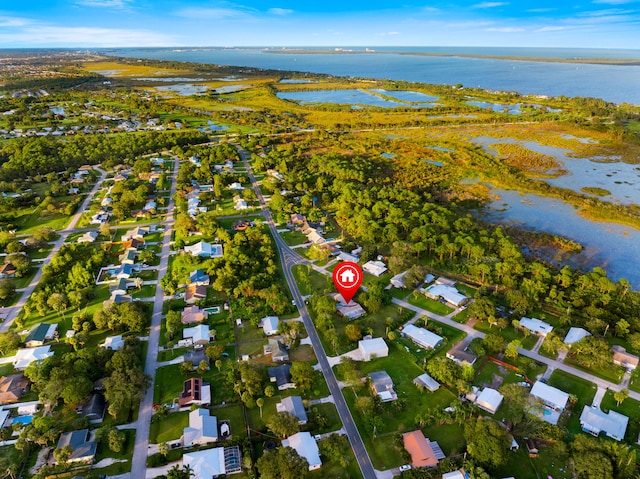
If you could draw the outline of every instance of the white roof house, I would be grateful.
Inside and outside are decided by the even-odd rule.
[[[185,252],[194,256],[214,258],[218,258],[223,256],[223,250],[222,245],[218,244],[212,244],[202,241],[201,241],[193,245],[183,247]]]
[[[77,242],[80,243],[91,243],[95,242],[99,235],[100,234],[96,231],[88,231],[78,238]]]
[[[388,356],[389,350],[387,345],[383,338],[375,338],[363,340],[360,340],[358,344],[358,348],[361,353],[363,357],[364,361],[369,361],[374,358],[380,358]]]
[[[387,267],[383,262],[379,261],[369,261],[362,266],[362,270],[374,276],[379,277],[387,271]]]
[[[117,351],[124,346],[124,341],[123,336],[120,335],[116,336],[110,336],[106,338],[104,342],[101,346],[107,349],[112,349],[113,351]]]
[[[341,261],[345,261],[357,263],[359,262],[359,257],[345,252],[342,252],[338,255],[337,259]]]
[[[405,288],[404,279],[407,273],[407,271],[398,274],[391,278],[390,283],[393,286],[397,288]]]
[[[445,284],[433,284],[426,289],[426,294],[433,298],[441,298],[456,307],[463,305],[468,299],[465,295],[461,294],[455,287]]]
[[[194,345],[201,344],[208,344],[210,340],[210,333],[208,325],[201,324],[196,326],[183,329],[183,339],[191,338]]]
[[[48,357],[53,356],[54,354],[49,345],[32,348],[20,349],[15,353],[13,364],[15,369],[19,370],[23,370],[34,361],[44,360]]]
[[[189,426],[184,429],[184,447],[191,447],[197,445],[204,445],[218,441],[218,426],[216,416],[211,416],[209,410],[204,408],[200,408],[194,410],[189,413]]]
[[[542,336],[546,336],[548,334],[553,330],[553,326],[547,323],[536,318],[531,318],[523,317],[520,321],[520,326],[529,330],[534,333]]]
[[[405,326],[402,333],[407,336],[415,343],[423,347],[428,349],[432,349],[438,346],[442,342],[443,338],[436,334],[423,328],[417,327],[412,324],[408,324],[410,325]]]
[[[577,343],[586,337],[591,336],[591,333],[584,329],[579,327],[571,327],[565,337],[564,342],[565,344],[569,345]]]
[[[316,440],[312,437],[310,433],[305,431],[297,433],[282,441],[282,445],[285,447],[292,447],[298,454],[300,456],[306,459],[309,465],[309,470],[319,469],[322,464],[320,457],[319,450]]]
[[[501,404],[503,400],[503,395],[494,389],[485,387],[483,391],[478,395],[476,401],[476,405],[482,409],[494,415]]]
[[[466,475],[463,472],[459,471],[453,471],[451,472],[442,474],[442,479],[466,479]]]
[[[279,327],[279,318],[276,316],[268,316],[262,319],[262,326],[264,333],[268,336],[272,335],[277,334]]]
[[[194,474],[194,478],[214,478],[226,474],[224,446],[195,452],[185,453],[183,456],[183,465],[190,467]]]
[[[537,381],[533,386],[530,392],[530,395],[539,399],[548,406],[557,410],[563,410],[566,406],[569,399],[569,394],[539,381]]]
[[[618,441],[624,439],[629,420],[628,417],[612,410],[606,414],[600,410],[597,406],[585,406],[580,417],[580,423],[583,430],[596,436],[603,432],[608,436]]]
[[[432,392],[436,390],[440,387],[439,383],[429,375],[424,373],[414,379],[413,383],[418,386],[422,386],[426,388]]]

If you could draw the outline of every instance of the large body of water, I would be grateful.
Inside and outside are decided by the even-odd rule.
[[[130,57],[218,64],[368,78],[379,78],[441,84],[457,84],[494,90],[516,91],[525,94],[577,96],[601,98],[608,101],[640,104],[640,66],[504,60],[455,56],[472,54],[481,55],[559,58],[612,58],[631,59],[640,58],[640,50],[521,49],[461,48],[404,48],[408,53],[453,53],[453,56],[439,57],[392,53],[360,54],[315,53],[311,54],[285,54],[267,53],[260,49],[187,49],[178,51],[164,49],[129,49],[109,50],[109,54]],[[584,245],[586,250],[575,258],[575,265],[589,268],[597,266],[604,267],[613,279],[627,278],[635,289],[640,289],[640,230],[611,223],[591,221],[578,215],[574,207],[559,200],[501,190],[497,192],[501,198],[488,207],[485,213],[496,222],[512,223],[568,237]],[[563,157],[563,162],[571,173],[549,181],[578,191],[581,186],[598,186],[611,188],[614,196],[606,199],[622,203],[639,203],[635,165],[616,163],[599,163],[583,159],[571,159],[564,156],[564,151],[544,152]],[[420,101],[426,99],[398,98],[402,101]]]
[[[413,54],[385,53],[392,49],[376,49],[376,53],[269,53],[262,49],[222,49],[188,49],[154,48],[109,50],[105,53],[120,56],[177,61],[186,61],[281,70],[309,72],[345,76],[400,80],[440,84],[456,84],[493,90],[517,91],[524,94],[536,94],[552,96],[571,96],[594,97],[618,103],[626,102],[640,105],[640,65],[577,64],[573,63],[506,60],[461,57],[456,55],[499,55],[525,57],[570,58],[640,58],[640,50],[465,48],[416,48],[401,48],[408,53],[451,53],[453,56],[422,56]]]

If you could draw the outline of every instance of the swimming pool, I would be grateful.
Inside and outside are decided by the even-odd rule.
[[[25,425],[31,423],[33,419],[33,415],[28,415],[24,416],[20,416],[16,417],[12,420],[12,424],[21,424]]]

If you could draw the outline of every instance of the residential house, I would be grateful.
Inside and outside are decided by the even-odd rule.
[[[278,333],[279,323],[279,318],[276,316],[268,316],[261,319],[261,326],[264,332],[267,336],[273,335]]]
[[[404,271],[404,272],[398,274],[392,277],[390,281],[390,284],[396,288],[405,288],[404,277],[406,276],[407,272],[408,271]]]
[[[4,279],[7,278],[14,278],[17,271],[17,269],[13,264],[9,262],[6,262],[0,266],[0,278]]]
[[[580,422],[581,426],[584,431],[596,436],[603,432],[609,437],[617,441],[623,440],[628,426],[629,418],[624,415],[612,410],[605,414],[596,406],[585,406],[580,417]]]
[[[464,343],[463,341],[459,341],[453,345],[452,348],[447,351],[446,356],[448,358],[460,365],[464,363],[468,364],[473,365],[478,358],[469,350],[468,343]]]
[[[92,463],[95,458],[97,448],[97,444],[93,441],[89,441],[89,430],[87,429],[80,430],[62,433],[57,444],[57,449],[61,449],[67,446],[71,446],[72,452],[67,462],[72,463]]]
[[[235,196],[233,200],[234,200],[234,209],[239,210],[244,210],[249,208],[249,207],[246,201],[242,198],[238,196]]]
[[[531,389],[530,394],[532,398],[540,400],[543,406],[542,411],[535,407],[530,411],[546,422],[556,425],[562,412],[565,408],[569,400],[569,394],[539,381],[537,381]]]
[[[106,197],[101,200],[101,206],[104,207],[108,207],[112,205],[113,201],[113,199],[109,197]]]
[[[185,448],[197,446],[203,446],[212,443],[217,442],[219,438],[217,416],[211,416],[209,409],[200,408],[194,410],[189,413],[189,426],[185,428],[183,434],[184,440],[183,444]]]
[[[189,280],[190,284],[205,286],[209,286],[210,282],[210,278],[208,274],[206,274],[202,269],[198,269],[193,271],[189,275]]]
[[[591,336],[590,332],[582,328],[578,327],[571,327],[567,333],[564,340],[564,344],[571,345],[579,342],[586,337]]]
[[[208,369],[210,364],[209,358],[206,356],[206,352],[205,348],[197,348],[189,349],[184,352],[184,361],[191,362],[196,369],[203,360],[207,365]]]
[[[199,323],[207,319],[208,313],[203,310],[202,311],[198,305],[192,305],[183,309],[181,316],[181,322],[184,324],[188,324]]]
[[[358,349],[361,354],[364,361],[369,361],[372,359],[386,357],[388,356],[389,350],[388,346],[383,338],[379,337],[379,338],[364,339],[359,341],[358,345]]]
[[[424,373],[414,379],[413,382],[417,387],[423,387],[432,392],[436,391],[440,386],[438,382],[429,375]]]
[[[553,330],[553,326],[541,320],[536,318],[532,318],[522,317],[520,321],[520,327],[527,329],[533,333],[541,336],[545,336]]]
[[[210,258],[219,258],[223,256],[223,250],[222,245],[218,244],[212,244],[202,241],[190,246],[185,246],[184,249],[185,253],[190,254],[194,256]]]
[[[128,291],[129,285],[129,283],[126,278],[121,278],[117,280],[117,281],[110,289],[111,296],[120,295],[126,295]]]
[[[441,299],[457,308],[462,306],[469,300],[466,296],[462,294],[453,286],[445,284],[433,284],[426,289],[425,295],[430,298],[438,300]]]
[[[303,425],[308,422],[308,418],[301,396],[291,396],[283,398],[280,402],[276,404],[276,408],[277,412],[287,412],[297,417],[299,421],[299,424]]]
[[[210,404],[211,400],[211,390],[209,384],[205,384],[201,378],[194,377],[188,379],[183,382],[183,389],[179,396],[178,401],[179,406],[182,407],[189,406],[193,404],[201,405],[204,404]]]
[[[185,302],[188,304],[193,304],[198,301],[206,299],[207,295],[207,286],[195,285],[191,284],[187,286],[185,293]]]
[[[629,370],[634,370],[637,368],[639,361],[639,357],[635,355],[628,353],[624,347],[619,345],[612,346],[613,356],[613,363],[624,367]]]
[[[146,242],[142,239],[133,238],[131,239],[123,242],[122,245],[124,250],[128,250],[131,249],[136,250],[142,247],[144,247],[145,243]]]
[[[267,344],[263,348],[263,352],[265,356],[271,355],[272,361],[277,362],[283,362],[289,360],[289,354],[286,345],[282,342],[281,337],[273,338],[275,337],[270,337]]]
[[[29,348],[43,346],[45,342],[53,340],[56,334],[58,324],[52,324],[40,323],[34,326],[25,340],[25,346]]]
[[[106,349],[110,349],[114,351],[117,351],[123,347],[125,342],[121,334],[116,336],[110,336],[106,338],[104,342],[100,346]]]
[[[0,405],[8,404],[18,402],[20,399],[28,390],[30,382],[22,373],[18,373],[0,377]]]
[[[314,228],[310,228],[307,233],[307,237],[308,241],[312,243],[317,245],[321,245],[326,243],[326,239],[315,229]]]
[[[93,423],[97,423],[102,422],[105,413],[106,407],[106,403],[104,395],[98,392],[93,392],[89,397],[89,398],[82,407],[82,411],[81,413],[82,417],[86,417],[89,421]]]
[[[68,194],[71,195],[75,195],[79,194],[80,189],[76,187],[72,187],[68,189]]]
[[[387,267],[383,262],[379,261],[367,261],[362,267],[363,271],[372,275],[378,277],[382,275],[387,271]]]
[[[442,337],[432,332],[420,327],[416,327],[414,324],[409,324],[402,329],[402,334],[406,336],[414,342],[414,343],[427,349],[433,349],[439,345],[443,341]]]
[[[466,471],[463,469],[460,470],[454,471],[447,473],[442,474],[442,479],[467,479]]]
[[[252,224],[253,223],[249,220],[238,220],[233,223],[233,227],[234,231],[246,231]]]
[[[156,201],[152,200],[150,200],[146,202],[143,208],[143,211],[148,212],[152,212],[156,211],[157,207],[157,205]]]
[[[100,234],[96,231],[88,231],[78,238],[77,242],[80,243],[92,243],[96,241],[99,235]]]
[[[282,365],[268,368],[268,374],[271,382],[276,383],[278,390],[284,390],[296,387],[292,380],[290,372],[291,365],[287,364]]]
[[[238,182],[234,182],[229,185],[229,189],[233,191],[240,191],[244,189],[244,187]]]
[[[414,431],[403,434],[403,442],[405,450],[411,455],[411,464],[414,468],[429,467],[435,467],[440,463],[430,443],[425,437],[421,430],[416,430]]]
[[[54,354],[49,345],[32,348],[20,349],[15,353],[13,365],[15,369],[22,371],[30,364],[35,361],[40,361],[54,355]]]
[[[308,431],[297,433],[283,440],[282,443],[283,447],[292,447],[297,452],[299,456],[305,458],[309,465],[309,471],[321,468],[322,464],[317,443],[313,436]]]
[[[113,293],[112,294],[109,299],[105,300],[103,303],[103,308],[107,308],[114,304],[118,304],[126,302],[132,302],[133,298],[127,294]]]
[[[133,265],[129,264],[122,264],[115,268],[112,275],[113,276],[118,279],[126,278],[127,279],[131,277],[135,270]]]
[[[491,388],[485,387],[481,393],[477,397],[475,402],[478,407],[494,415],[501,404],[503,400],[503,395],[496,390]]]
[[[352,300],[347,304],[341,294],[337,292],[333,297],[338,304],[336,304],[336,308],[338,312],[341,316],[350,320],[360,318],[358,317],[363,316],[367,313],[361,305]]]
[[[210,334],[208,325],[201,324],[201,325],[196,326],[183,329],[183,339],[191,339],[192,344],[195,346],[202,346],[207,345],[210,341]]]
[[[188,466],[193,473],[194,479],[209,479],[241,472],[242,470],[242,457],[239,446],[221,447],[186,453],[182,456],[183,466]]]
[[[291,223],[294,225],[304,225],[306,222],[306,218],[304,215],[297,213],[293,214],[291,214],[290,219]]]
[[[358,263],[360,259],[359,258],[358,256],[350,254],[345,252],[341,252],[336,258],[340,261],[345,261],[349,262]]]
[[[378,371],[367,374],[371,381],[371,385],[374,392],[383,402],[389,402],[397,399],[397,395],[393,387],[393,381],[386,371]]]
[[[125,232],[125,233],[122,237],[123,242],[133,239],[137,239],[142,240],[150,231],[149,227],[142,227],[138,226]]]
[[[127,249],[123,254],[119,256],[119,260],[121,264],[127,264],[131,265],[135,264],[137,257],[137,251],[133,249]]]

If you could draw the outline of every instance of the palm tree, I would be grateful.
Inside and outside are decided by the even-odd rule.
[[[144,282],[142,278],[138,277],[137,277],[135,278],[134,279],[134,284],[135,286],[139,291],[142,287]]]
[[[262,398],[258,398],[256,401],[256,405],[259,407],[260,411],[260,417],[262,417],[262,409],[264,405],[264,399]]]

